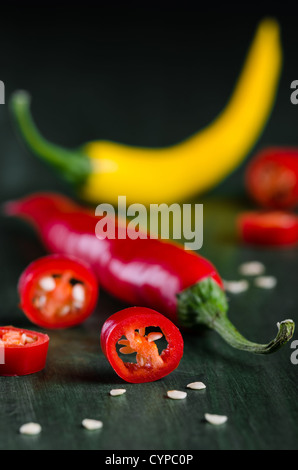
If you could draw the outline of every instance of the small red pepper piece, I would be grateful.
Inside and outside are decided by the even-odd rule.
[[[179,330],[169,319],[157,312],[151,309],[140,307],[131,307],[116,313],[107,319],[103,326],[100,339],[102,350],[113,368],[118,375],[127,382],[136,383],[150,382],[158,380],[169,374],[178,367],[183,355],[183,339]],[[164,338],[167,343],[160,352],[155,341],[162,341]],[[127,357],[131,357],[135,354],[135,362],[124,361],[120,356],[122,354]],[[157,327],[160,331],[145,331],[148,327],[156,329]]]
[[[98,297],[98,282],[93,272],[89,266],[80,260],[67,256],[56,254],[42,257],[32,262],[25,270],[19,279],[18,288],[20,299],[20,307],[24,312],[30,321],[39,326],[52,329],[65,328],[80,324],[92,313],[96,305]]]
[[[286,210],[295,208],[298,204],[298,149],[292,148],[275,147],[264,149],[253,158],[247,167],[245,175],[246,188],[251,197],[255,201],[262,207],[266,208]]]
[[[286,246],[298,244],[298,217],[294,214],[281,211],[260,212],[254,211],[243,213],[238,217],[237,222],[238,230],[240,238],[246,243],[258,245],[271,246]]]
[[[45,334],[38,332],[25,329],[16,328],[12,326],[6,326],[4,327],[0,327],[0,342],[1,356],[0,371],[0,376],[20,376],[32,374],[40,371],[45,368],[49,342],[49,337]]]

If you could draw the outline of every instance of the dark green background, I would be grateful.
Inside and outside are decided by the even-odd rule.
[[[258,20],[271,11],[265,9],[241,11],[178,7],[150,8],[114,6],[97,8],[86,3],[84,7],[48,6],[2,7],[0,35],[0,78],[6,84],[6,99],[17,88],[29,90],[33,97],[32,110],[41,130],[52,141],[74,148],[86,141],[100,138],[153,147],[171,144],[186,137],[209,123],[225,106],[241,68]],[[0,449],[7,449],[153,449],[298,449],[297,367],[290,362],[290,344],[272,356],[262,357],[232,350],[215,333],[185,334],[185,353],[179,369],[159,382],[140,385],[124,384],[113,372],[100,350],[99,341],[100,328],[105,318],[124,306],[102,292],[98,307],[90,319],[82,326],[66,331],[50,332],[51,339],[46,370],[33,376],[14,378],[0,378]],[[248,292],[230,298],[230,318],[245,335],[255,341],[266,342],[276,335],[276,322],[288,318],[297,319],[297,250],[260,250],[241,246],[235,236],[235,219],[239,211],[253,206],[246,196],[243,184],[244,163],[238,170],[210,194],[197,197],[193,202],[204,203],[204,245],[200,253],[213,261],[225,279],[239,279],[238,267],[241,262],[257,259],[264,262],[268,273],[279,278],[275,291],[262,291],[252,286]],[[40,190],[56,190],[73,196],[71,190],[48,168],[29,153],[16,139],[6,105],[0,107],[0,202]],[[19,275],[29,262],[45,253],[35,234],[21,222],[0,217],[0,323],[34,328],[18,308],[17,283]],[[290,103],[290,83],[297,78],[297,14],[285,8],[282,13],[275,12],[281,24],[284,56],[283,71],[275,107],[265,130],[254,151],[266,145],[298,145],[298,108]],[[189,391],[185,401],[171,401],[165,397],[167,389],[185,389],[187,383],[200,379],[208,385],[204,392]],[[38,421],[44,428],[39,437],[25,437],[18,434],[19,426],[28,421]],[[227,414],[230,421],[218,429],[203,421],[205,412]],[[103,430],[91,433],[80,427],[85,417],[101,419],[104,423]],[[125,396],[113,398],[107,394],[112,387],[124,387],[128,390]]]

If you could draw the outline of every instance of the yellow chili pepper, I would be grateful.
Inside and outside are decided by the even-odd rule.
[[[221,114],[208,126],[184,141],[169,147],[155,149],[138,147],[107,141],[90,142],[78,150],[63,149],[46,141],[39,133],[30,115],[30,97],[25,91],[16,91],[11,98],[11,109],[18,128],[29,147],[36,155],[50,163],[71,182],[78,185],[81,197],[87,201],[94,203],[104,202],[117,204],[119,195],[127,196],[127,203],[136,202],[146,204],[179,202],[214,187],[236,168],[246,156],[258,139],[268,119],[274,103],[281,69],[282,55],[278,22],[272,19],[265,19],[259,24],[242,71],[230,100]]]

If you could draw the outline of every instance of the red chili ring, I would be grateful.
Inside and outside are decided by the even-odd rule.
[[[113,368],[118,375],[127,382],[136,383],[150,382],[158,380],[169,374],[178,367],[183,354],[183,339],[179,330],[169,319],[157,312],[151,309],[142,307],[131,307],[116,313],[107,319],[103,326],[101,333],[101,346],[104,353]],[[164,335],[167,345],[160,353],[154,341],[161,340]],[[124,353],[128,358],[134,353],[136,353],[136,362],[130,362],[122,360],[119,354]],[[159,328],[158,332],[154,331],[146,332],[147,327]]]
[[[24,312],[30,321],[39,326],[52,329],[65,328],[80,324],[92,313],[96,305],[98,297],[98,282],[91,268],[80,260],[69,256],[55,255],[49,255],[32,262],[25,270],[19,279],[18,288],[20,299],[20,307]]]
[[[20,376],[32,374],[40,371],[45,368],[49,341],[49,337],[45,334],[25,329],[16,328],[12,326],[7,326],[3,327],[0,327],[0,350],[1,354],[0,369],[0,376]]]

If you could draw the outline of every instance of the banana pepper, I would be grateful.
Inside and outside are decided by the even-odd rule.
[[[77,186],[83,199],[92,203],[106,202],[117,205],[118,195],[125,195],[129,203],[137,202],[141,204],[178,202],[213,188],[234,170],[243,161],[258,139],[270,115],[275,99],[281,69],[282,55],[280,40],[279,25],[274,19],[264,19],[258,26],[241,73],[231,97],[225,108],[212,123],[185,140],[169,147],[157,148],[142,148],[109,141],[92,141],[75,150],[65,149],[49,142],[40,134],[33,120],[30,109],[30,95],[24,91],[17,91],[11,95],[10,107],[18,130],[31,151],[36,155],[50,164],[71,183]]]

